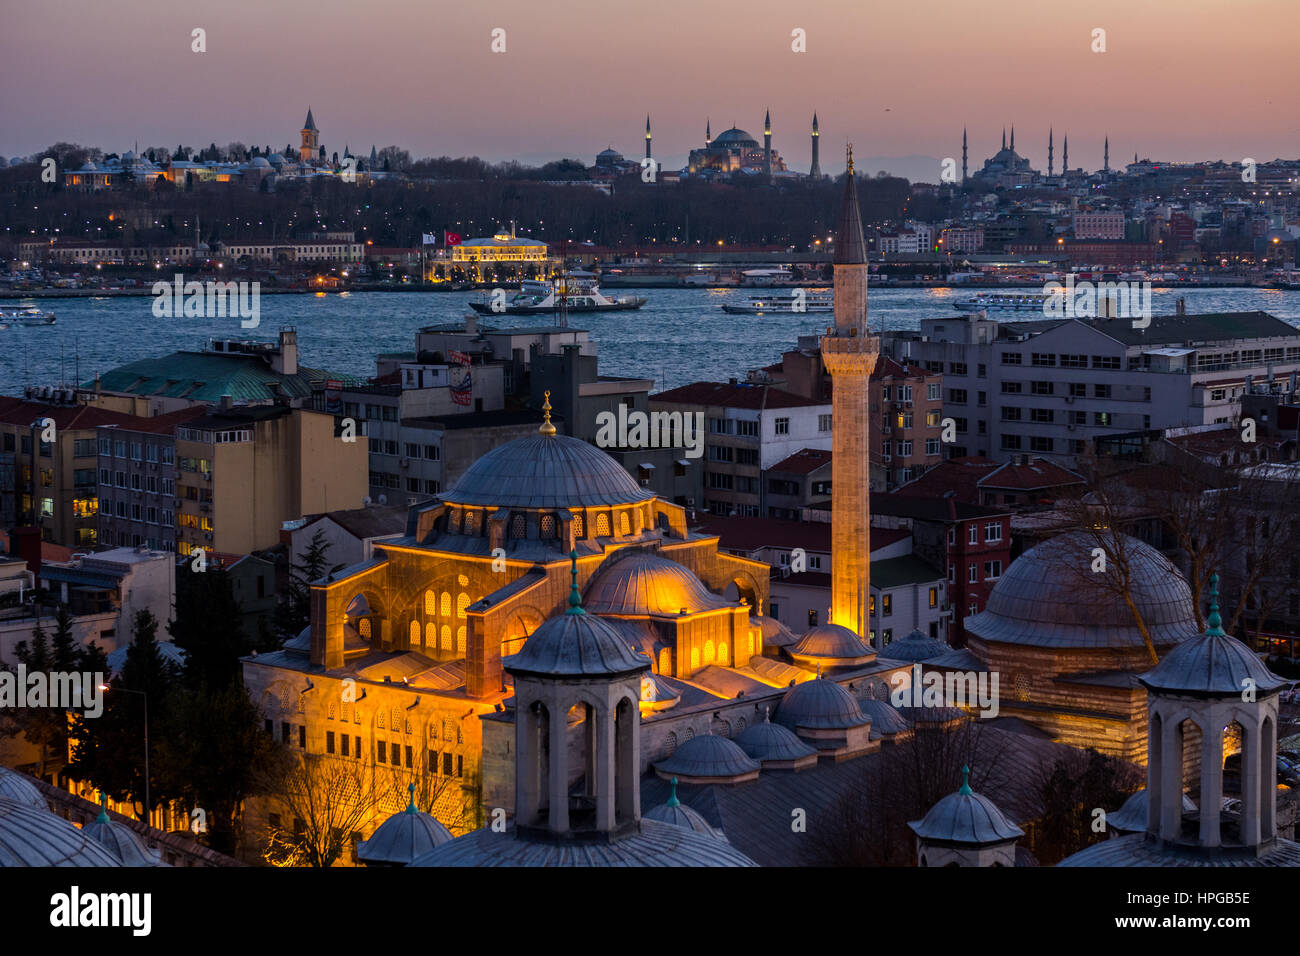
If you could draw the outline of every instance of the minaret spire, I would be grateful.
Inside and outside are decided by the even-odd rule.
[[[967,129],[963,126],[962,149],[962,183],[965,184],[967,177]]]
[[[765,116],[764,131],[764,174],[770,178],[772,170],[771,155],[771,140],[772,136],[770,116],[770,109],[768,109]]]
[[[705,137],[706,150],[711,144],[711,129],[710,120],[706,117],[706,139]]]
[[[1053,153],[1054,149],[1053,142],[1053,131],[1051,127],[1049,127],[1049,138],[1048,161],[1048,175],[1049,177],[1053,176]]]
[[[812,122],[811,141],[811,149],[812,159],[810,169],[809,178],[815,180],[822,178],[819,161],[819,142],[820,136],[818,118],[815,110]]]
[[[645,158],[648,160],[652,158],[651,143],[652,139],[651,132],[651,124],[649,114],[647,114],[646,120],[645,143]]]
[[[1065,134],[1063,142],[1062,173],[1064,175],[1068,174],[1069,169],[1068,162],[1068,134]]]
[[[1014,135],[1014,123],[1011,128],[1010,149],[1014,152],[1015,148]]]
[[[1002,132],[1002,145],[1001,147],[1003,151],[1007,148],[1006,129],[1005,126]]]
[[[1104,149],[1104,159],[1103,172],[1109,172],[1109,144],[1108,137],[1106,135]]]

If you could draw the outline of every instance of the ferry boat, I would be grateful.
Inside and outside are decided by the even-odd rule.
[[[827,288],[814,290],[803,290],[802,308],[796,309],[798,298],[795,291],[775,293],[767,296],[758,296],[751,298],[744,304],[723,304],[721,307],[725,313],[734,314],[797,313],[829,312],[833,311],[833,292]]]
[[[1029,311],[1042,313],[1055,299],[1063,297],[1065,289],[1050,293],[1000,292],[989,291],[976,293],[959,299],[952,304],[955,309],[965,312],[973,312],[998,310],[1009,311]]]
[[[34,307],[13,309],[0,309],[0,328],[11,326],[35,326],[52,325],[56,321],[54,313],[46,312]]]
[[[491,292],[486,292],[479,298],[469,303],[472,309],[481,314],[537,314],[564,311],[570,313],[633,310],[641,308],[647,301],[646,297],[633,296],[609,297],[600,292],[596,276],[592,273],[572,272],[566,274],[556,283],[537,280],[524,280],[515,294],[506,301],[504,309],[494,309]]]

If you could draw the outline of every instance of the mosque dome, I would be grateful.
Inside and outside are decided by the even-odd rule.
[[[723,598],[710,592],[690,569],[660,555],[645,551],[623,549],[602,564],[589,582],[583,599],[584,607],[592,613],[635,616],[677,616],[684,610],[689,613],[734,606]]]
[[[971,790],[965,780],[958,791],[943,798],[933,806],[921,821],[915,821],[908,824],[918,837],[929,842],[978,846],[1018,839],[1025,833],[1007,818],[990,799]]]
[[[654,765],[656,772],[662,777],[677,777],[686,782],[739,782],[756,777],[761,765],[749,756],[739,745],[728,738],[712,734],[705,734],[694,737],[680,745],[672,755]]]
[[[651,663],[646,657],[633,650],[617,630],[606,621],[575,606],[567,612],[548,619],[527,639],[522,650],[508,659],[505,666],[512,675],[528,675],[548,677],[583,676],[614,677],[633,674],[648,669]]]
[[[1089,532],[1069,532],[1044,541],[1013,561],[990,593],[985,611],[966,619],[966,631],[985,641],[1044,647],[1086,649],[1142,649],[1146,644],[1125,601],[1119,598],[1115,561],[1103,573],[1090,570],[1097,538]],[[1132,537],[1124,536],[1122,546],[1131,574],[1130,591],[1155,645],[1168,647],[1198,634],[1190,589],[1172,563],[1152,547]]]
[[[360,843],[357,852],[357,858],[367,865],[406,865],[426,852],[451,841],[453,836],[436,818],[417,809],[414,802],[415,784],[410,784],[411,801],[406,809],[389,817],[377,828],[369,839]]]
[[[893,660],[916,662],[928,660],[948,650],[946,645],[916,629],[904,637],[890,642],[885,648],[881,656]]]
[[[259,169],[270,168],[270,163],[266,158],[261,156],[256,156],[248,165],[252,168]]]
[[[597,154],[597,164],[602,165],[618,163],[624,160],[623,154],[612,148],[608,148]]]
[[[718,134],[712,141],[711,145],[715,148],[758,148],[758,142],[747,132],[741,129],[733,127]]]
[[[574,867],[708,867],[755,866],[754,862],[723,839],[659,820],[642,818],[640,832],[610,843],[560,843],[528,840],[515,834],[502,834],[484,827],[415,858],[410,867],[522,866],[535,867],[569,866]]]
[[[38,789],[25,775],[0,766],[0,799],[10,799],[27,806],[42,810],[48,811],[48,804]]]
[[[816,754],[816,750],[801,740],[790,730],[778,723],[771,723],[769,716],[765,714],[764,722],[752,724],[736,737],[735,742],[749,757],[762,763],[796,761]]]
[[[857,701],[847,690],[835,682],[824,678],[819,678],[797,684],[786,692],[779,705],[776,715],[777,722],[793,731],[799,728],[816,729],[839,729],[860,726],[868,722]]]
[[[133,151],[128,150],[122,155],[121,160],[123,164],[132,163],[136,161],[137,157]]]
[[[267,158],[268,163],[273,166],[278,167],[283,165],[285,161],[284,157],[278,153],[272,153]]]
[[[538,434],[514,440],[498,447],[479,458],[440,499],[450,504],[547,509],[637,503],[652,499],[655,495],[643,489],[615,460],[593,445],[569,436]]]
[[[667,801],[643,813],[642,820],[653,820],[676,826],[722,840],[726,840],[721,831],[714,828],[696,810],[681,804],[676,795],[677,777],[671,779],[671,792]]]
[[[911,726],[902,712],[888,701],[870,698],[858,701],[861,711],[871,720],[870,739],[878,739],[885,735],[893,735],[910,730]]]
[[[83,166],[81,171],[89,172],[98,171],[99,168],[94,161],[87,160]]]
[[[852,630],[841,625],[827,623],[813,627],[793,646],[787,650],[796,661],[810,664],[823,663],[829,666],[847,666],[870,662],[875,656],[874,651],[860,640]]]
[[[48,867],[118,867],[122,865],[112,853],[81,830],[46,809],[38,809],[11,799],[0,798],[0,867],[19,866]]]
[[[775,618],[770,616],[751,617],[751,621],[755,621],[759,624],[762,634],[762,643],[764,647],[786,647],[798,643],[799,639],[787,626]]]
[[[161,852],[156,849],[150,849],[133,829],[120,822],[112,821],[108,816],[106,810],[102,809],[96,821],[84,826],[81,832],[105,848],[119,861],[120,865],[130,867],[154,867],[167,865],[161,861]]]
[[[1108,828],[1126,833],[1145,832],[1148,822],[1149,790],[1144,787],[1133,794],[1126,800],[1120,809],[1106,816],[1105,823]],[[1197,808],[1194,802],[1184,793],[1182,801],[1183,812],[1196,812]]]

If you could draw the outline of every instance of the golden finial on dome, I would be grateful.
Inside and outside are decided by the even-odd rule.
[[[557,431],[556,427],[551,422],[550,415],[552,408],[549,401],[550,391],[548,390],[544,392],[545,397],[545,401],[542,408],[544,415],[544,421],[538,430],[541,435],[552,437],[556,435]]]

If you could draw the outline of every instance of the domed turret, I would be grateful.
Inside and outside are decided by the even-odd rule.
[[[904,637],[893,641],[886,645],[880,655],[887,659],[915,662],[928,660],[948,650],[946,645],[916,629]]]
[[[795,661],[806,666],[846,667],[869,663],[875,659],[875,652],[861,641],[855,633],[846,627],[835,624],[824,624],[811,628],[788,652]]]
[[[736,742],[749,757],[759,762],[764,769],[801,769],[817,764],[817,751],[796,736],[792,731],[781,725],[770,722],[770,710],[765,707],[764,722],[751,725],[736,737]]]
[[[405,866],[421,855],[452,840],[450,832],[432,815],[419,811],[415,804],[415,783],[409,785],[410,801],[406,809],[388,818],[375,830],[371,837],[360,844],[357,851],[357,858],[369,866]]]
[[[161,851],[149,848],[135,831],[124,823],[111,820],[106,810],[107,798],[105,794],[101,798],[101,810],[96,820],[82,828],[83,833],[108,850],[125,867],[152,867],[165,866],[161,858]]]
[[[734,742],[722,736],[707,734],[694,737],[679,746],[672,756],[655,764],[655,771],[662,778],[676,777],[688,783],[740,783],[755,779],[760,771],[760,764],[751,758]]]
[[[710,592],[689,568],[656,554],[624,549],[605,562],[592,577],[584,596],[584,605],[591,613],[636,616],[677,616],[681,614],[734,606],[723,598]]]
[[[112,853],[75,826],[45,809],[40,809],[6,798],[0,798],[0,867],[52,867],[117,867],[122,865]]]
[[[863,714],[858,702],[849,692],[836,682],[822,678],[797,684],[785,693],[778,707],[776,718],[778,723],[792,730],[807,729],[840,729],[863,726],[869,723],[869,719]]]
[[[1014,842],[1025,834],[1019,827],[1010,821],[990,799],[973,791],[969,785],[969,767],[962,767],[963,783],[958,791],[943,798],[930,809],[923,819],[907,824],[918,836],[918,861],[920,866],[1014,866]]]
[[[36,809],[48,811],[48,804],[36,786],[24,775],[0,766],[0,799],[9,799]]]
[[[676,826],[722,840],[726,839],[721,831],[712,827],[697,811],[681,804],[677,797],[676,791],[678,779],[674,776],[670,781],[671,789],[669,798],[666,802],[651,809],[643,814],[643,819],[653,820]]]

